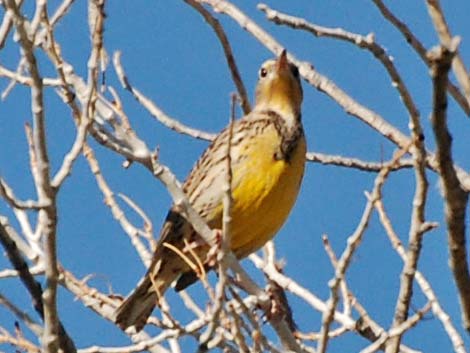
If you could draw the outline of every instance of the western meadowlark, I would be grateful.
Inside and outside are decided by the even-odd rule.
[[[301,105],[303,96],[297,67],[288,63],[285,49],[276,60],[268,60],[261,66],[256,92],[256,103],[252,112],[233,123],[230,154],[232,175],[232,212],[230,248],[238,258],[242,258],[257,250],[270,240],[283,224],[296,200],[304,172],[306,145],[301,119]],[[175,252],[175,248],[191,257],[195,255],[204,260],[210,247],[203,244],[189,222],[173,206],[168,213],[149,269],[136,288],[117,310],[115,322],[124,330],[133,326],[137,332],[142,329],[159,298],[176,278],[175,290],[181,290],[196,281],[197,277],[182,257]],[[193,207],[207,223],[211,229],[220,229],[222,221],[222,187],[226,173],[227,144],[229,131],[226,127],[214,140],[196,163],[184,184],[183,189]]]

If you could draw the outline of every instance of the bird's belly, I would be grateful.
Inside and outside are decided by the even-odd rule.
[[[272,151],[265,151],[259,146],[250,156],[243,165],[234,172],[232,193],[233,199],[231,231],[231,248],[238,257],[244,257],[263,246],[267,241],[271,239],[284,223],[296,200],[304,171],[305,159],[305,142],[302,138],[289,161],[274,159]]]

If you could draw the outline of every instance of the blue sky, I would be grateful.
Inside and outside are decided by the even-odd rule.
[[[117,50],[122,51],[122,62],[132,83],[153,100],[169,115],[188,125],[215,133],[227,124],[230,108],[230,95],[234,88],[220,45],[211,29],[194,10],[181,1],[136,1],[109,1],[106,8],[105,47],[110,54]],[[327,282],[334,274],[322,244],[321,236],[326,233],[338,255],[343,251],[347,238],[355,229],[366,202],[364,191],[372,189],[375,174],[309,163],[300,195],[290,218],[275,239],[278,256],[286,260],[285,272],[324,300],[330,295]],[[90,283],[105,292],[110,282],[115,292],[125,294],[131,290],[145,270],[128,239],[107,208],[85,161],[81,156],[59,196],[59,256],[64,266],[80,277],[96,273]],[[408,116],[383,67],[367,52],[344,42],[322,38],[269,23],[257,9],[255,2],[237,1],[237,5],[280,41],[296,57],[311,62],[319,72],[327,76],[359,102],[382,115],[390,123],[408,134]],[[324,26],[339,27],[362,34],[375,33],[377,41],[388,50],[421,112],[427,147],[433,151],[434,143],[428,117],[431,111],[431,83],[428,70],[395,29],[384,20],[371,1],[293,1],[268,1],[270,6]],[[330,98],[304,83],[303,120],[310,150],[373,161],[387,160],[393,152],[394,146],[362,122],[349,116]],[[386,329],[390,324],[395,305],[402,262],[393,250],[375,215],[347,273],[348,285],[372,317]],[[34,198],[34,187],[28,170],[27,147],[23,130],[24,123],[31,120],[28,90],[16,86],[6,100],[0,103],[0,172],[21,198]],[[426,235],[419,267],[431,283],[444,308],[449,314],[469,347],[470,341],[461,328],[458,302],[454,283],[449,270],[443,207],[436,174],[428,172],[430,184],[426,219],[439,222],[441,227]],[[119,90],[125,109],[137,133],[151,147],[159,146],[161,162],[169,166],[181,181],[208,144],[169,130],[157,122],[122,89],[110,67],[106,76],[107,82]],[[116,193],[121,192],[132,198],[150,217],[157,233],[171,201],[164,187],[143,168],[135,165],[126,170],[121,167],[122,158],[92,142],[108,182]],[[129,339],[110,323],[105,322],[62,289],[59,296],[59,310],[64,324],[79,347],[126,344]],[[86,3],[78,1],[56,30],[56,38],[61,43],[64,57],[73,64],[76,72],[86,75],[89,46]],[[273,55],[229,18],[218,15],[229,37],[242,77],[252,98],[259,65]],[[384,189],[384,202],[397,232],[403,241],[407,241],[415,177],[410,169],[392,174]],[[49,91],[45,96],[48,142],[53,170],[57,170],[61,160],[73,141],[74,129],[70,114],[53,92]],[[434,46],[438,41],[423,1],[402,1],[387,2],[399,17],[409,25],[427,48]],[[450,343],[438,320],[431,316],[403,339],[406,344],[425,352],[450,352]],[[470,121],[450,99],[449,123],[454,139],[455,161],[468,170],[470,165],[467,151]],[[470,57],[468,16],[470,4],[462,0],[443,4],[452,33],[462,37],[461,54],[464,59]],[[318,331],[321,325],[321,315],[290,295],[295,318],[301,331]],[[0,280],[0,291],[33,314],[26,291],[16,280]],[[330,341],[330,352],[355,352],[365,347],[368,341],[348,333],[344,338]],[[0,53],[0,63],[13,70],[19,50],[10,42]],[[0,325],[12,328],[12,315],[0,306]],[[419,308],[426,303],[417,287],[411,308]],[[41,73],[52,75],[52,67],[40,56]],[[204,304],[200,286],[196,285],[190,292]],[[0,214],[12,217],[12,211],[1,201]],[[176,315],[183,320],[188,315],[175,304]],[[0,269],[10,266],[5,258],[0,257]],[[173,303],[180,303],[170,291],[166,297]],[[187,338],[183,347],[194,347],[194,341]],[[253,267],[248,260],[242,263],[253,274]],[[0,90],[4,89],[8,82],[0,77]],[[55,9],[59,1],[50,1],[50,10]],[[140,219],[130,212],[131,219],[139,224]],[[25,6],[30,14],[33,6],[28,2]],[[262,277],[255,273],[259,283],[263,283]]]

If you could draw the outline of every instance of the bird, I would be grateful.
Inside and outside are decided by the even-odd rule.
[[[258,250],[277,233],[285,222],[297,198],[305,170],[306,141],[301,118],[301,107],[303,95],[298,68],[288,60],[285,48],[277,58],[268,60],[261,65],[255,93],[255,105],[251,112],[234,122],[218,134],[193,167],[182,187],[191,205],[212,230],[222,229],[223,198],[224,194],[223,187],[227,170],[227,144],[231,135],[230,158],[232,204],[229,246],[236,257],[241,259]],[[184,260],[184,256],[193,260],[195,255],[203,262],[210,250],[177,207],[173,205],[170,209],[164,223],[148,270],[135,289],[115,311],[115,322],[121,329],[139,332],[145,325],[160,297],[173,284],[176,291],[182,290],[198,280],[198,276]]]

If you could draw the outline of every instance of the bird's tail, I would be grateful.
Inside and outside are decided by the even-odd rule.
[[[125,331],[130,327],[134,327],[135,332],[139,332],[145,325],[149,317],[157,303],[158,298],[157,291],[161,294],[166,290],[167,284],[166,282],[158,281],[159,280],[151,282],[149,272],[140,282],[137,287],[125,300],[117,309],[115,315],[115,322],[121,329]]]

